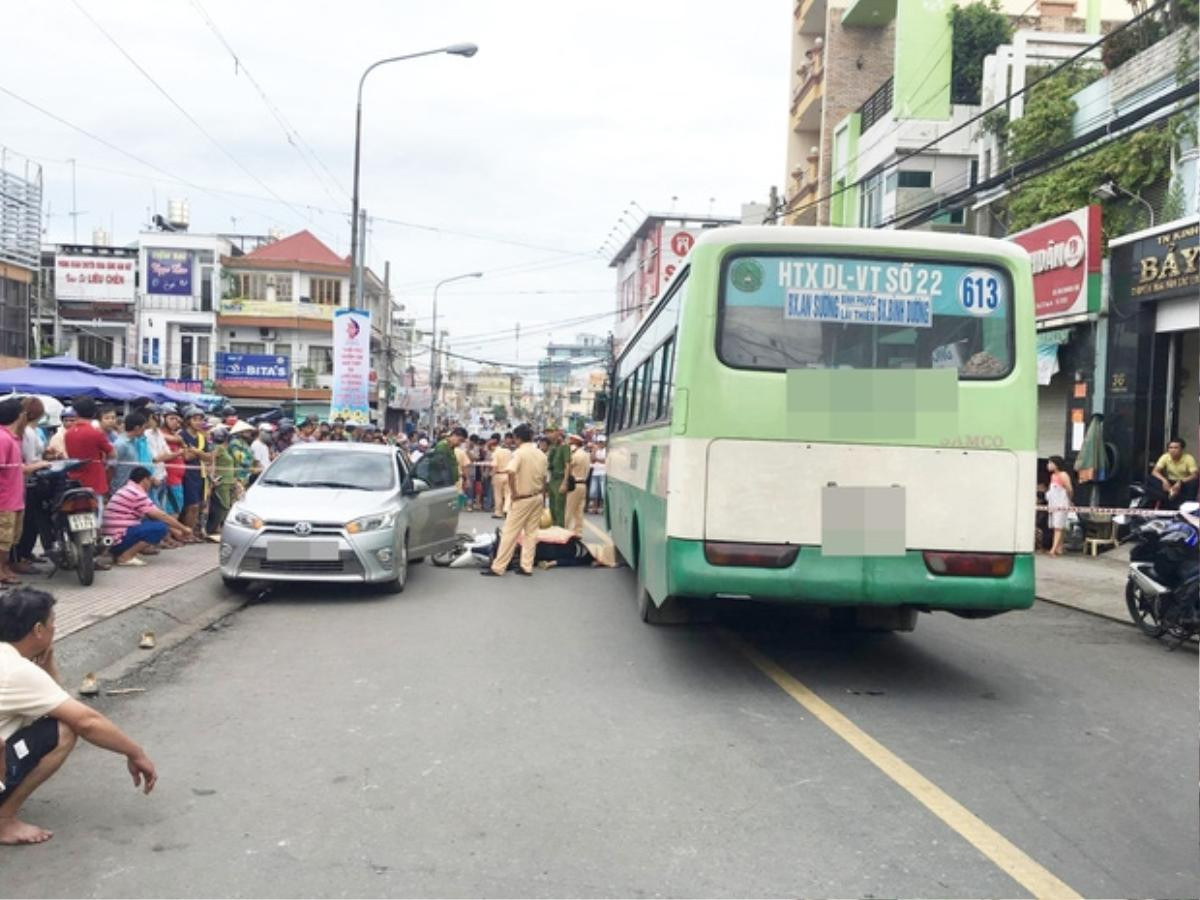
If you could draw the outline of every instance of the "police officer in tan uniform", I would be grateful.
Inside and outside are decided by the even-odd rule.
[[[584,506],[586,499],[588,475],[591,464],[590,454],[583,448],[584,441],[581,435],[571,434],[568,438],[571,448],[567,473],[561,486],[565,494],[565,519],[564,526],[572,531],[578,538],[583,536]]]
[[[493,467],[492,472],[493,518],[503,518],[509,512],[511,504],[511,493],[506,469],[512,458],[513,452],[510,446],[512,434],[505,434],[502,440],[492,451],[492,457]]]
[[[521,549],[520,572],[525,575],[532,575],[537,541],[536,537],[544,505],[543,498],[546,490],[547,458],[532,442],[534,436],[529,426],[523,424],[514,429],[514,435],[520,444],[506,467],[511,495],[511,506],[501,533],[500,544],[491,568],[482,570],[481,575],[500,576],[505,573],[515,550],[518,535],[524,535]]]

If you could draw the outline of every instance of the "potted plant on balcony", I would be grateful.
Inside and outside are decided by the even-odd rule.
[[[313,389],[318,387],[316,373],[313,368],[305,366],[298,369],[297,373],[300,379],[302,388],[307,389]]]

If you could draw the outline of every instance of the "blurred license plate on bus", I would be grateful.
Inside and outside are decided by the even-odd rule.
[[[267,543],[267,561],[333,561],[339,559],[339,547],[337,541],[325,540],[304,541],[290,540],[274,540]]]

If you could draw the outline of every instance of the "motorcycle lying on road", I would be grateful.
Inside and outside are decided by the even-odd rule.
[[[55,565],[50,577],[60,569],[75,570],[82,586],[90,586],[94,579],[96,551],[101,544],[99,524],[99,501],[94,491],[68,478],[68,473],[84,464],[83,460],[63,460],[32,473],[29,503],[31,508],[25,512],[36,517],[39,537],[44,553]]]
[[[1135,524],[1130,536],[1136,543],[1130,553],[1130,564],[1126,590],[1126,603],[1131,618],[1146,635],[1157,638],[1168,634],[1182,643],[1200,632],[1200,516],[1200,503],[1185,503],[1175,518],[1157,518]]]

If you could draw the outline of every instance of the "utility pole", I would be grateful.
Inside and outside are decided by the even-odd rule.
[[[348,306],[361,309],[364,304],[364,298],[365,247],[367,228],[367,210],[361,209],[359,215],[358,231],[359,235],[357,264],[352,261],[352,268],[354,272],[355,292],[350,298]]]
[[[383,368],[384,380],[382,384],[382,399],[380,403],[380,427],[385,430],[389,427],[387,423],[391,392],[393,357],[393,323],[394,315],[390,290],[390,261],[384,261],[384,311],[386,318],[384,325],[384,351]]]
[[[76,160],[72,157],[69,161],[71,165],[72,195],[72,208],[69,214],[72,219],[72,244],[78,244],[77,225],[79,216],[87,212],[77,210],[76,193]]]

